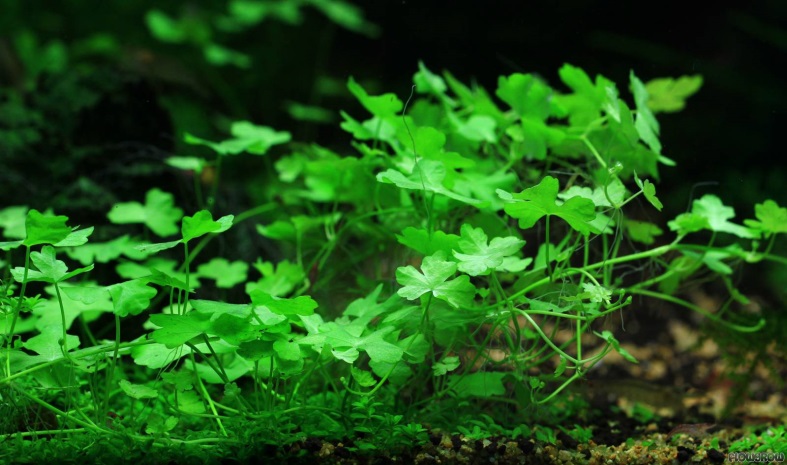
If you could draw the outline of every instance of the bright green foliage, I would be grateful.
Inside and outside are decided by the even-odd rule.
[[[131,280],[106,287],[112,299],[115,314],[121,317],[132,315],[137,315],[149,308],[151,299],[157,294],[155,289],[147,285],[141,280]]]
[[[399,295],[412,301],[429,292],[435,297],[445,301],[454,307],[466,307],[470,305],[476,290],[469,280],[468,276],[462,275],[454,279],[448,279],[457,272],[457,264],[442,259],[442,254],[435,254],[424,258],[420,272],[412,266],[401,267],[396,270],[397,281],[403,286],[398,292]]]
[[[461,253],[455,250],[452,252],[459,261],[458,270],[471,276],[488,274],[491,270],[516,272],[523,270],[532,259],[524,260],[514,256],[526,242],[515,237],[495,238],[489,243],[487,236],[481,228],[474,228],[464,223],[461,229],[461,238],[458,242],[458,246]]]
[[[682,110],[685,106],[685,100],[699,90],[703,82],[702,76],[696,75],[694,76],[683,76],[677,79],[669,78],[665,78],[655,79],[645,84],[645,88],[649,98],[647,102],[648,107],[654,112],[676,112]]]
[[[195,238],[197,238],[209,233],[220,233],[229,229],[232,225],[233,215],[227,215],[214,221],[210,212],[205,210],[201,210],[192,217],[184,217],[181,230],[182,232],[183,242],[187,242]]]
[[[30,210],[27,214],[27,218],[25,222],[26,236],[22,244],[26,246],[32,246],[42,244],[55,244],[67,238],[71,232],[71,228],[66,225],[67,217],[63,216],[46,216],[35,210]]]
[[[568,199],[561,206],[556,203],[558,191],[558,180],[550,176],[546,176],[540,183],[517,194],[510,194],[499,190],[498,194],[501,198],[511,201],[505,207],[505,212],[512,217],[518,219],[520,228],[525,229],[533,227],[539,219],[545,216],[557,216],[566,221],[571,227],[584,235],[588,235],[593,228],[589,223],[596,218],[595,207],[592,201],[581,197],[573,197]]]
[[[396,170],[390,169],[377,175],[378,182],[394,184],[399,188],[411,190],[418,190],[440,194],[452,199],[465,203],[478,206],[482,204],[482,201],[465,196],[444,187],[443,182],[448,173],[445,164],[441,162],[432,160],[422,160],[414,168],[412,174],[408,175]]]
[[[230,288],[238,284],[246,281],[247,273],[249,267],[247,263],[238,261],[231,263],[225,259],[221,258],[214,258],[209,262],[199,266],[197,270],[198,274],[203,277],[215,279],[217,287],[224,288]]]
[[[158,397],[158,392],[155,390],[143,385],[133,384],[126,380],[120,380],[119,385],[125,394],[135,399],[147,399],[154,398]]]
[[[15,280],[19,282],[23,282],[26,276],[26,281],[40,281],[50,283],[58,283],[69,279],[80,274],[85,273],[93,269],[93,265],[73,270],[69,272],[65,262],[55,259],[55,249],[51,246],[45,246],[41,252],[34,252],[30,254],[31,262],[36,266],[37,270],[30,269],[25,276],[25,269],[22,267],[12,268],[11,273]]]
[[[221,156],[234,155],[242,153],[248,153],[256,155],[265,155],[272,146],[286,143],[291,140],[291,134],[285,131],[280,132],[266,126],[259,126],[247,121],[239,121],[232,124],[231,129],[231,133],[234,137],[217,143],[202,139],[187,133],[184,137],[184,141],[189,144],[196,145],[203,145],[209,147]]]
[[[147,192],[144,206],[137,202],[117,203],[107,216],[110,221],[116,224],[141,223],[146,225],[157,235],[163,237],[169,236],[177,232],[176,224],[181,218],[183,214],[182,210],[174,205],[174,197],[168,193],[155,188]]]
[[[725,206],[717,196],[711,194],[707,194],[701,198],[693,201],[691,212],[679,215],[676,219],[668,223],[671,230],[676,231],[681,235],[706,229],[716,232],[723,232],[733,234],[742,238],[754,238],[754,233],[746,227],[728,221],[735,216],[734,210],[730,207]]]
[[[755,215],[758,220],[745,220],[744,223],[751,229],[760,233],[766,238],[779,233],[787,233],[787,208],[781,207],[775,202],[769,199],[762,203],[755,205]]]
[[[250,293],[252,301],[255,305],[266,306],[273,314],[286,315],[296,315],[307,316],[312,314],[317,305],[315,301],[307,296],[301,296],[290,299],[285,299],[273,296],[257,289]]]
[[[437,74],[419,62],[413,97],[405,110],[404,95],[372,95],[351,77],[346,88],[362,104],[365,119],[341,113],[354,150],[290,143],[290,134],[244,121],[232,122],[230,139],[214,142],[186,134],[185,142],[216,151],[212,161],[187,154],[165,161],[178,169],[217,176],[212,186],[202,186],[210,177],[195,178],[197,212],[185,217],[171,194],[152,188],[143,202],[118,203],[108,214],[113,230],[100,231],[103,243],[86,243],[94,229],[71,229],[65,217],[14,206],[0,211],[6,274],[11,276],[0,305],[6,336],[0,384],[30,387],[39,404],[51,405],[38,388],[56,391],[71,403],[59,419],[66,435],[71,430],[159,444],[174,440],[208,442],[252,435],[265,443],[285,444],[300,436],[352,439],[359,451],[427,440],[423,426],[472,418],[457,430],[477,439],[501,434],[556,397],[555,386],[573,383],[612,351],[635,363],[610,330],[595,332],[600,318],[625,311],[636,297],[647,296],[695,311],[738,333],[753,333],[766,324],[737,308],[747,297],[733,285],[736,268],[748,262],[784,263],[773,244],[787,229],[787,210],[770,200],[755,206],[754,219],[735,224],[733,210],[712,194],[694,201],[691,211],[666,222],[656,190],[660,166],[673,164],[662,153],[657,113],[681,106],[698,81],[643,82],[630,72],[631,101],[610,79],[564,64],[556,87],[532,73],[501,76],[494,92],[464,84],[448,73]],[[214,22],[197,14],[177,17],[153,10],[146,20],[159,40],[197,45],[212,63],[246,66],[247,58],[214,42]],[[223,163],[235,163],[242,154],[267,155],[240,161],[270,165],[270,176],[248,191],[260,204],[245,212],[213,218],[218,210],[232,204],[218,187]],[[215,20],[241,30],[268,17],[298,22],[299,2],[231,2],[228,13]],[[680,297],[681,284],[699,279],[721,281],[731,293],[723,311],[711,313]],[[351,5],[335,1],[307,1],[343,26],[360,31],[368,28]],[[131,234],[117,235],[118,225],[141,223],[167,242],[151,243]],[[72,270],[55,256],[57,246],[84,267]],[[129,418],[107,428],[106,413],[116,409]],[[553,429],[526,430],[542,440],[555,441]],[[254,222],[246,230],[232,226],[241,221]],[[256,231],[263,237],[245,238],[242,231]],[[708,238],[706,243],[687,243],[688,238]],[[292,150],[282,156],[274,147]],[[140,418],[136,403],[146,407]]]

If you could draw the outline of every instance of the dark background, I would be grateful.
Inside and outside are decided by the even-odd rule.
[[[292,132],[294,140],[314,142],[351,154],[350,135],[338,128],[340,108],[358,116],[364,113],[343,85],[351,74],[373,93],[394,92],[405,100],[420,59],[433,72],[448,70],[465,83],[474,81],[494,93],[499,75],[533,71],[561,90],[556,70],[565,62],[584,68],[591,76],[602,74],[617,83],[625,98],[630,69],[644,81],[654,78],[701,74],[705,85],[681,113],[660,115],[664,153],[678,163],[676,168],[663,167],[659,193],[666,205],[666,219],[688,208],[691,198],[714,192],[736,209],[739,218],[752,216],[752,205],[769,197],[784,205],[787,199],[782,188],[787,179],[778,133],[786,128],[785,55],[787,48],[787,3],[778,1],[719,3],[690,10],[688,2],[648,3],[571,1],[539,2],[501,1],[470,2],[384,1],[356,2],[367,19],[379,27],[376,36],[363,35],[340,27],[315,8],[303,7],[301,21],[295,24],[269,19],[242,33],[214,33],[216,42],[249,55],[252,65],[247,69],[207,65],[199,49],[185,44],[166,44],[153,38],[144,23],[145,13],[154,7],[174,16],[188,13],[209,21],[226,11],[227,2],[65,2],[0,0],[0,37],[12,51],[20,31],[32,32],[41,44],[56,40],[75,50],[83,39],[100,32],[115,37],[118,49],[99,57],[82,58],[73,53],[63,70],[42,73],[24,95],[25,103],[43,112],[42,132],[56,126],[69,128],[31,147],[9,149],[0,131],[0,156],[6,168],[22,174],[2,176],[7,203],[68,205],[73,199],[54,202],[52,189],[26,187],[27,170],[56,165],[42,175],[73,197],[82,195],[72,181],[78,174],[118,184],[105,190],[117,201],[140,200],[145,189],[160,181],[144,182],[130,168],[135,160],[199,153],[199,149],[181,144],[183,131],[214,139],[225,137],[230,121],[242,119]],[[332,124],[316,124],[292,119],[285,109],[288,101],[320,106],[335,114]],[[79,94],[64,85],[71,79],[100,94],[92,103],[69,104],[49,97],[58,91],[67,97]],[[238,163],[238,180],[252,181],[259,167]]]

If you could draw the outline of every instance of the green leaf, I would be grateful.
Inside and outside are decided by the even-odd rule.
[[[94,230],[93,226],[85,229],[78,230],[74,230],[64,239],[54,244],[54,246],[59,247],[71,247],[82,246],[88,242],[88,238]]]
[[[675,231],[680,235],[683,235],[699,231],[705,229],[710,229],[710,224],[707,218],[694,213],[683,213],[678,215],[675,219],[668,222],[668,226],[670,230]]]
[[[25,225],[26,236],[22,244],[28,247],[43,244],[55,244],[67,238],[73,230],[65,224],[69,217],[63,216],[53,216],[45,215],[34,209],[30,209],[27,214]]]
[[[500,396],[505,395],[505,388],[502,382],[503,378],[507,374],[499,372],[479,372],[462,375],[450,375],[448,384],[458,398],[479,397],[483,398],[487,397]]]
[[[496,132],[497,124],[496,120],[489,116],[475,114],[469,117],[466,121],[462,121],[455,117],[453,113],[449,113],[449,118],[454,126],[457,134],[471,141],[478,142],[483,142],[496,143],[498,138]]]
[[[413,82],[415,83],[417,92],[431,94],[438,98],[441,102],[449,107],[453,107],[456,106],[456,102],[445,94],[447,87],[443,78],[427,69],[422,61],[419,61],[419,70],[413,77]]]
[[[706,194],[701,198],[694,201],[692,205],[692,210],[690,214],[681,214],[674,220],[667,223],[670,229],[678,232],[684,234],[702,229],[709,229],[716,232],[724,232],[732,234],[742,238],[755,238],[755,233],[746,227],[727,221],[735,216],[734,209],[730,207],[725,206],[717,196],[710,194]]]
[[[144,224],[160,237],[165,237],[177,233],[176,223],[180,220],[183,214],[182,210],[174,206],[174,195],[155,188],[147,192],[144,206],[137,202],[116,203],[106,217],[113,223],[118,224],[140,223]]]
[[[211,213],[206,210],[201,210],[192,217],[184,217],[181,230],[183,238],[183,242],[187,242],[193,239],[209,233],[220,233],[226,231],[231,227],[234,215],[226,215],[214,221]]]
[[[584,291],[581,295],[582,298],[588,298],[591,302],[600,303],[605,302],[608,306],[610,303],[611,291],[602,286],[590,282],[586,282],[581,284]]]
[[[431,160],[421,159],[414,168],[413,172],[410,176],[406,176],[398,170],[390,169],[376,175],[379,182],[393,184],[403,189],[416,190],[437,193],[461,202],[476,206],[481,206],[484,202],[458,194],[450,190],[443,186],[443,181],[446,177],[447,173],[444,163],[436,160]]]
[[[273,296],[260,290],[254,290],[250,293],[252,301],[255,305],[261,305],[267,307],[271,312],[281,315],[296,315],[307,316],[313,314],[318,305],[310,296],[301,296],[290,299],[285,299]]]
[[[648,82],[645,87],[649,97],[647,104],[650,109],[654,112],[677,112],[684,108],[686,99],[698,91],[702,85],[704,79],[699,75],[693,76],[683,76],[677,79],[671,78],[664,78],[654,79]]]
[[[144,254],[154,254],[164,250],[167,250],[173,248],[182,243],[182,240],[176,240],[163,243],[143,244],[137,245],[133,248],[138,251]]]
[[[198,267],[197,272],[201,277],[208,278],[216,280],[216,286],[220,288],[231,288],[237,284],[245,281],[247,277],[248,266],[247,262],[237,261],[231,263],[227,260],[223,258],[214,258],[207,263],[203,264]]]
[[[158,397],[158,391],[143,385],[133,384],[127,380],[120,380],[119,385],[124,392],[129,396],[135,399],[156,398]]]
[[[625,359],[630,362],[634,363],[638,363],[635,357],[622,347],[621,348],[620,344],[611,332],[606,330],[601,333],[594,332],[597,336],[604,340],[609,344],[612,345],[613,349],[621,355]]]
[[[395,115],[402,111],[403,104],[394,93],[388,93],[377,96],[370,96],[351,76],[348,80],[347,86],[350,91],[371,114],[383,118]]]
[[[377,384],[371,372],[357,368],[353,366],[351,369],[351,374],[356,383],[362,387],[369,387],[373,386]]]
[[[38,354],[41,361],[51,361],[63,358],[62,334],[62,325],[58,326],[49,326],[43,329],[40,334],[31,337],[22,344],[24,348]],[[79,347],[80,341],[78,337],[74,335],[67,335],[67,346],[70,352]]]
[[[123,255],[133,259],[140,259],[145,258],[146,254],[140,251],[135,248],[139,243],[128,235],[123,235],[113,240],[103,243],[92,243],[86,244],[76,247],[67,248],[66,251],[69,257],[78,261],[83,265],[87,265],[95,262],[102,263],[107,263],[114,260]]]
[[[292,361],[300,360],[302,358],[300,346],[296,343],[288,340],[279,339],[273,343],[273,348],[277,356],[283,360]]]
[[[288,260],[282,261],[275,265],[275,270],[273,263],[258,261],[253,265],[263,276],[263,278],[254,283],[247,283],[246,288],[246,293],[250,295],[252,291],[256,289],[276,297],[281,297],[293,291],[297,285],[301,284],[306,277],[304,270],[299,265],[292,263]]]
[[[783,233],[787,233],[787,208],[779,206],[775,201],[769,199],[764,202],[755,205],[755,215],[758,220],[745,220],[744,223],[749,227],[765,236],[766,238],[774,234]]]
[[[659,211],[662,211],[663,205],[660,200],[656,196],[656,191],[655,187],[649,180],[645,179],[644,181],[639,179],[635,172],[634,174],[635,182],[642,191],[646,199]]]
[[[371,37],[377,37],[380,31],[379,27],[363,18],[363,9],[352,3],[341,0],[310,0],[310,4],[317,8],[334,23],[351,31]]]
[[[486,233],[480,228],[474,228],[470,225],[464,223],[461,228],[461,238],[458,243],[459,248],[462,252],[453,251],[453,255],[460,261],[458,265],[458,270],[472,276],[486,275],[493,270],[502,271],[501,267],[505,258],[514,255],[524,246],[525,242],[515,237],[495,238],[488,244]]]
[[[397,293],[401,296],[410,300],[414,300],[427,293],[431,293],[435,297],[445,301],[455,308],[471,306],[477,289],[471,284],[468,275],[463,275],[453,280],[448,280],[457,270],[457,264],[442,259],[442,254],[435,254],[424,259],[421,267],[422,273],[411,266],[397,268],[396,273],[397,282],[403,286]]]
[[[41,281],[51,283],[58,283],[69,279],[75,276],[89,271],[93,269],[93,265],[76,269],[67,273],[67,267],[64,262],[56,259],[55,250],[53,246],[44,246],[41,252],[31,252],[30,257],[31,261],[38,271],[32,269],[28,270],[27,281]],[[16,267],[11,270],[12,275],[16,281],[21,282],[24,278],[24,267]]]
[[[523,74],[517,73],[506,77],[501,76],[498,80],[498,87],[496,94],[500,99],[509,104],[509,105],[519,117],[531,116],[538,120],[543,121],[550,115],[550,100],[553,90],[541,80],[530,74]]]
[[[194,157],[189,157],[173,156],[165,159],[165,163],[173,167],[186,171],[192,171],[196,174],[200,174],[209,163],[205,159]]]
[[[553,215],[561,218],[567,222],[571,227],[584,235],[588,235],[592,231],[589,223],[596,218],[595,207],[592,201],[581,197],[571,197],[561,205],[556,204],[558,189],[558,180],[550,176],[546,176],[540,183],[517,194],[511,195],[512,203],[505,204],[504,211],[512,217],[519,219],[519,228],[526,229],[533,227],[537,221],[546,215]],[[506,198],[508,193],[497,192],[502,198]]]
[[[631,239],[646,245],[651,245],[655,242],[655,238],[664,232],[655,224],[648,222],[627,219],[624,224],[628,235]]]
[[[198,312],[192,312],[184,315],[166,314],[154,314],[150,316],[150,321],[161,328],[152,332],[151,336],[153,340],[164,345],[169,349],[175,348],[200,335],[208,332],[211,327],[210,320],[210,315],[206,315]]]
[[[449,372],[453,371],[459,367],[460,363],[459,357],[455,356],[447,356],[440,362],[435,363],[432,368],[434,376],[443,376]]]
[[[156,414],[153,414],[148,418],[145,430],[146,434],[155,435],[160,435],[173,430],[178,425],[178,417],[170,416],[165,419]]]
[[[413,227],[408,227],[403,230],[401,235],[396,235],[398,242],[416,251],[425,256],[434,254],[439,251],[443,251],[447,257],[454,249],[458,249],[459,236],[454,234],[447,234],[439,230],[435,231],[430,235],[428,231],[423,228],[417,229]]]
[[[133,280],[111,285],[106,288],[112,299],[115,314],[121,317],[132,315],[138,315],[149,308],[151,299],[157,294],[157,290],[145,284],[144,280]]]
[[[178,409],[188,414],[203,414],[207,411],[204,400],[193,390],[189,390],[178,394],[177,400]]]
[[[237,350],[237,354],[249,361],[258,361],[263,358],[272,356],[274,353],[272,341],[262,340],[249,340],[251,341],[242,342]]]
[[[259,333],[259,327],[255,327],[250,324],[251,314],[247,317],[239,317],[226,313],[218,315],[212,325],[212,333],[233,345],[240,345],[241,343],[253,340]]]
[[[636,76],[632,70],[630,74],[631,89],[634,95],[637,111],[635,126],[641,140],[647,144],[654,153],[660,154],[662,146],[658,138],[660,128],[656,119],[648,105],[649,96],[645,86]]]
[[[235,137],[217,143],[200,138],[187,133],[184,136],[184,141],[189,144],[194,145],[203,145],[212,149],[220,155],[224,156],[229,155],[235,155],[245,152],[257,155],[264,155],[272,146],[286,143],[291,140],[291,136],[289,132],[278,132],[271,128],[266,126],[259,126],[247,121],[239,121],[233,123],[231,127],[231,134]]]
[[[26,206],[12,206],[0,210],[0,228],[4,229],[3,234],[6,238],[25,239],[26,235],[26,229],[25,225],[27,217],[28,207]]]
[[[195,379],[192,371],[184,370],[176,371],[165,372],[161,374],[162,380],[166,383],[174,386],[177,390],[182,392],[193,389],[193,384]]]
[[[136,346],[131,349],[131,354],[135,364],[153,369],[158,369],[168,365],[182,357],[191,353],[191,348],[181,346],[174,350],[168,348],[163,344],[153,343],[139,346]]]

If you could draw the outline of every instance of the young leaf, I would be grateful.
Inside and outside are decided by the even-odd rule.
[[[378,182],[393,184],[403,189],[416,190],[437,193],[461,202],[477,206],[483,205],[482,201],[464,196],[456,193],[444,187],[443,182],[447,174],[445,165],[442,161],[421,159],[410,176],[406,176],[399,171],[392,169],[377,174],[377,178]]]
[[[460,237],[454,234],[447,234],[439,230],[435,231],[430,235],[428,231],[423,228],[417,229],[413,227],[408,227],[403,230],[401,235],[396,235],[398,242],[412,249],[425,256],[431,255],[439,251],[441,251],[447,255],[453,252],[452,250],[457,249]]]
[[[571,197],[561,205],[556,204],[558,189],[558,180],[550,176],[546,176],[540,183],[517,194],[511,195],[513,203],[506,204],[504,208],[506,213],[512,217],[519,219],[519,228],[526,229],[533,227],[537,221],[546,215],[553,215],[564,219],[571,227],[584,235],[588,235],[592,231],[589,223],[596,218],[595,207],[592,201],[581,197]],[[497,192],[501,198],[506,198],[506,193]]]
[[[353,366],[351,369],[351,374],[356,383],[362,387],[370,387],[375,385],[376,383],[372,374],[368,371],[357,368]]]
[[[220,233],[226,231],[231,227],[234,215],[226,215],[214,221],[211,213],[206,210],[201,210],[192,217],[184,217],[182,222],[181,233],[182,231],[183,242],[187,242],[193,239],[209,233]]]
[[[212,326],[212,333],[233,345],[237,346],[244,342],[253,340],[259,333],[259,326],[255,327],[250,324],[251,314],[247,317],[240,317],[224,313],[217,316]]]
[[[7,238],[21,239],[25,239],[26,235],[26,231],[25,224],[27,216],[28,208],[27,206],[12,206],[0,210],[0,228],[4,228],[3,236]]]
[[[422,273],[411,266],[397,268],[396,273],[397,282],[403,286],[397,293],[401,296],[410,300],[414,300],[429,292],[437,298],[445,301],[455,308],[462,307],[470,307],[477,289],[471,284],[468,275],[463,275],[455,279],[448,280],[457,270],[457,264],[442,259],[442,254],[435,254],[424,259],[421,267]]]
[[[184,315],[166,314],[154,314],[150,316],[150,321],[161,328],[152,332],[151,336],[154,341],[165,345],[168,349],[172,349],[182,345],[186,342],[204,333],[206,333],[211,329],[210,316],[197,312],[192,312]]]
[[[55,326],[48,326],[42,329],[41,333],[29,338],[23,345],[24,348],[36,353],[42,361],[51,361],[63,358],[62,329],[62,324]],[[74,335],[67,335],[67,345],[69,352],[80,346],[80,341],[78,337]]]
[[[655,224],[648,222],[626,219],[624,223],[628,236],[633,240],[646,245],[651,245],[655,242],[655,238],[664,232]]]
[[[681,214],[675,220],[667,223],[671,230],[676,230],[682,233],[692,232],[698,226],[708,224],[704,227],[713,231],[730,233],[742,238],[755,238],[755,233],[746,227],[727,221],[735,216],[734,209],[730,207],[725,206],[717,196],[711,194],[707,194],[692,203],[692,210],[690,214]],[[693,228],[688,230],[687,226],[689,219]]]
[[[146,285],[144,280],[132,280],[112,285],[106,288],[112,299],[115,314],[121,317],[132,315],[138,315],[150,307],[150,301],[157,293],[156,289]]]
[[[775,201],[769,199],[764,202],[755,205],[755,215],[758,220],[752,220],[748,219],[744,221],[747,226],[763,235],[767,238],[774,234],[783,233],[787,233],[787,208],[779,206]]]
[[[184,142],[193,145],[202,145],[210,148],[220,155],[224,156],[229,155],[236,155],[245,152],[257,155],[264,155],[272,146],[289,142],[292,139],[290,133],[285,131],[279,132],[269,127],[256,125],[247,121],[237,121],[232,124],[231,129],[231,134],[235,137],[217,143],[200,138],[188,133],[184,134]]]
[[[158,398],[158,391],[143,385],[133,384],[127,380],[120,380],[119,385],[124,392],[129,396],[135,399],[154,398]]]
[[[503,238],[494,238],[488,244],[486,233],[480,228],[474,228],[466,223],[461,226],[461,238],[458,243],[461,253],[454,250],[453,254],[459,261],[458,270],[471,276],[488,274],[492,270],[499,269],[503,263],[504,259],[517,253],[524,246],[525,241],[511,236]]]
[[[28,211],[25,223],[26,236],[22,243],[26,246],[31,246],[43,244],[55,244],[67,238],[73,230],[65,224],[69,217],[63,216],[52,216],[44,215],[34,209]]]
[[[516,73],[507,77],[499,76],[496,95],[513,109],[515,113],[521,117],[529,116],[541,121],[546,120],[550,113],[550,101],[553,91],[548,85],[536,77],[530,74],[524,74]]]
[[[612,345],[613,349],[621,355],[625,359],[630,362],[634,363],[638,363],[637,359],[621,346],[619,342],[610,331],[606,330],[601,333],[594,332],[597,336],[604,340],[609,344]]]
[[[432,368],[434,376],[442,376],[458,368],[460,364],[459,357],[455,356],[447,356],[440,362],[435,363]]]
[[[174,195],[155,188],[147,192],[144,206],[137,202],[117,203],[107,216],[111,222],[117,224],[142,223],[149,227],[155,234],[161,237],[165,237],[177,233],[177,228],[176,224],[183,214],[182,210],[174,206]]]
[[[677,79],[667,78],[654,79],[648,82],[645,86],[649,99],[647,103],[649,108],[654,112],[677,112],[684,108],[686,99],[698,91],[702,85],[704,79],[699,75],[693,76],[683,76]]]
[[[38,270],[29,269],[27,275],[27,281],[41,281],[51,283],[56,283],[67,280],[77,275],[84,273],[93,269],[93,265],[73,270],[69,273],[65,263],[55,258],[55,249],[51,246],[44,246],[41,252],[32,252],[30,255],[31,260]],[[16,267],[11,270],[12,275],[16,281],[21,282],[24,278],[24,267]]]
[[[502,396],[505,392],[505,388],[502,382],[503,377],[507,374],[499,372],[478,372],[465,375],[450,375],[448,384],[454,392],[456,396],[460,398],[475,397],[483,397]]]
[[[246,293],[250,295],[253,290],[257,289],[273,296],[280,297],[288,294],[294,290],[297,285],[301,284],[306,277],[304,270],[298,265],[285,260],[276,264],[274,270],[274,264],[270,262],[263,262],[259,260],[253,266],[264,276],[259,280],[253,283],[247,283],[246,288]]]
[[[662,211],[663,205],[660,200],[656,196],[656,191],[655,187],[649,180],[645,179],[644,181],[639,179],[635,172],[634,174],[635,182],[642,191],[646,199],[659,211]]]
[[[402,110],[403,104],[395,94],[389,93],[377,96],[370,96],[351,76],[348,80],[347,86],[350,91],[371,114],[381,118],[394,116]]]
[[[446,95],[447,87],[443,79],[426,68],[423,62],[419,60],[419,71],[414,75],[413,80],[414,84],[416,84],[416,91],[420,93],[428,93],[433,95],[439,99],[444,104],[451,108],[456,106],[456,102]]]
[[[634,95],[637,111],[635,126],[641,140],[647,144],[654,153],[660,154],[662,146],[658,138],[660,130],[658,122],[648,106],[648,102],[649,96],[644,84],[636,76],[632,70],[630,74],[631,89]]]
[[[213,258],[212,260],[199,266],[196,273],[205,278],[216,279],[216,286],[220,288],[231,288],[237,284],[246,281],[248,268],[248,263],[241,261],[236,261],[231,263],[227,260],[223,258]]]
[[[583,299],[584,298],[588,298],[591,302],[600,303],[605,302],[608,306],[610,303],[611,291],[601,286],[590,282],[586,282],[581,284],[584,291],[581,295]]]
[[[307,316],[313,314],[314,310],[319,305],[310,296],[301,296],[291,299],[284,299],[273,296],[260,290],[254,290],[250,293],[253,305],[261,305],[266,307],[275,314],[284,315],[296,315]]]

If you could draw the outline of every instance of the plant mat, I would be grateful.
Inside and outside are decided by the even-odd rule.
[[[592,429],[592,440],[580,442],[562,431],[557,432],[555,444],[522,437],[515,439],[495,436],[479,439],[437,431],[429,432],[430,443],[384,456],[360,457],[351,452],[352,442],[330,443],[312,439],[293,445],[285,457],[305,463],[353,463],[485,464],[494,463],[507,464],[672,464],[677,463],[710,464],[731,463],[726,459],[729,445],[753,434],[756,438],[766,434],[769,426],[787,425],[784,388],[774,385],[773,378],[787,379],[787,363],[774,346],[768,349],[778,373],[755,366],[748,395],[727,419],[719,419],[736,386],[725,374],[736,371],[720,354],[718,345],[709,339],[703,340],[691,322],[670,319],[666,324],[668,336],[644,346],[623,342],[624,348],[640,360],[649,361],[638,365],[632,365],[613,353],[598,370],[597,379],[605,388],[612,386],[606,381],[617,381],[636,376],[667,392],[682,391],[685,410],[673,411],[662,405],[648,405],[644,411],[653,410],[653,418],[644,418],[637,400],[620,395],[594,396],[590,416],[579,416],[565,425]],[[693,388],[678,387],[677,381]]]
[[[735,372],[712,339],[702,339],[695,322],[676,319],[661,321],[662,329],[655,331],[654,322],[646,319],[639,324],[662,336],[641,346],[634,342],[639,336],[636,324],[629,323],[630,333],[621,338],[623,347],[642,362],[634,366],[614,354],[593,371],[588,382],[608,395],[589,394],[581,388],[568,396],[583,396],[589,400],[589,408],[559,425],[538,425],[533,432],[545,426],[556,433],[552,442],[522,435],[514,438],[495,435],[465,435],[429,428],[427,443],[391,450],[360,451],[354,439],[331,441],[313,437],[280,446],[260,442],[226,447],[185,448],[175,446],[155,449],[148,445],[130,442],[124,444],[110,443],[101,439],[78,438],[72,441],[44,438],[16,442],[16,457],[0,454],[0,463],[31,464],[48,462],[89,464],[98,463],[175,464],[181,463],[230,464],[254,463],[365,464],[400,463],[433,464],[670,464],[680,463],[707,464],[729,463],[726,459],[731,443],[750,437],[753,444],[764,444],[769,427],[787,424],[784,388],[774,383],[774,377],[787,378],[787,363],[775,347],[769,348],[770,371],[755,366],[747,396],[728,417],[719,419],[736,386],[726,374]],[[631,384],[631,380],[654,386],[656,392],[679,393],[683,408],[677,409],[657,397],[640,398],[635,390],[616,392],[613,383]],[[593,432],[590,440],[580,441],[565,431],[576,427]],[[0,448],[12,449],[7,441]]]

